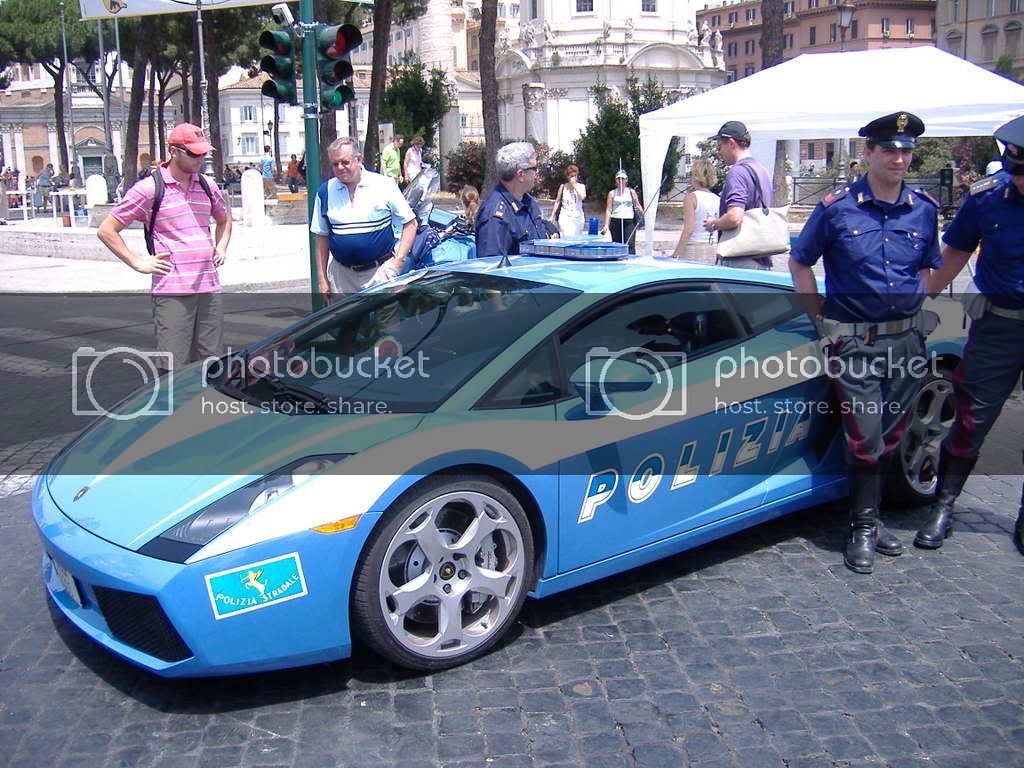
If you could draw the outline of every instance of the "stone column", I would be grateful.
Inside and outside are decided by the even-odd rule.
[[[543,143],[547,143],[547,125],[544,119],[545,103],[545,88],[543,83],[530,82],[523,85],[523,96],[525,119],[526,139]]]
[[[47,132],[49,156],[48,162],[54,165],[55,170],[58,170],[60,154],[57,133],[57,128],[55,123],[47,123]]]

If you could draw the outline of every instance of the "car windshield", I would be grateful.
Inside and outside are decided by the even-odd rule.
[[[491,274],[433,273],[384,290],[353,295],[304,325],[272,338],[262,347],[250,349],[244,360],[236,360],[219,383],[263,404],[288,402],[303,404],[302,412],[331,413],[419,413],[431,411],[504,349],[579,292]]]

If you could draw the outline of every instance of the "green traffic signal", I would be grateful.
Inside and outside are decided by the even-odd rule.
[[[353,68],[349,60],[352,51],[362,43],[362,35],[358,28],[352,25],[319,26],[316,33],[317,69],[320,79],[320,98],[321,108],[325,110],[339,109],[355,99],[355,93],[352,87],[342,82],[351,78],[353,74]]]
[[[262,94],[282,103],[297,105],[296,65],[294,40],[291,32],[286,30],[263,30],[258,39],[259,47],[272,51],[267,55],[263,56],[260,62],[260,70],[268,74],[271,78],[264,83],[261,89]]]

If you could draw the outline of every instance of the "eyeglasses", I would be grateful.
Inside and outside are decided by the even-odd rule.
[[[182,146],[174,145],[174,148],[184,153],[189,157],[194,159],[203,157],[205,153],[194,153]]]
[[[530,171],[534,171],[535,173],[538,169],[538,165],[531,165],[533,166],[529,166],[519,169],[525,172]]]

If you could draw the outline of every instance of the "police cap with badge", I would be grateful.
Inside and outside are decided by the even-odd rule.
[[[923,122],[919,117],[908,112],[897,112],[876,119],[859,129],[858,135],[872,142],[877,146],[888,148],[899,148],[912,149],[916,147],[916,139],[926,130]]]
[[[1002,155],[1003,170],[1014,175],[1024,174],[1024,115],[1014,119],[995,130],[994,136],[998,141],[1004,144]]]

